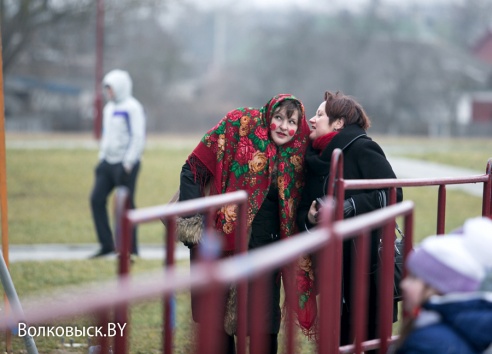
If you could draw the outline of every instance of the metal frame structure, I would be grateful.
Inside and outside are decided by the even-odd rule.
[[[248,312],[248,295],[257,296],[264,292],[268,276],[281,267],[288,304],[296,297],[293,269],[299,257],[305,254],[315,254],[319,260],[319,318],[318,353],[361,353],[366,349],[379,348],[384,354],[395,337],[391,335],[392,288],[393,284],[392,247],[383,248],[380,307],[380,339],[365,341],[364,325],[367,302],[364,295],[367,291],[367,277],[369,244],[368,237],[375,228],[383,228],[383,242],[393,242],[395,219],[402,216],[405,236],[405,258],[412,247],[414,203],[407,201],[396,204],[396,187],[439,186],[439,194],[437,227],[438,233],[444,233],[446,184],[484,183],[482,210],[484,216],[491,216],[491,165],[489,160],[486,174],[464,178],[368,180],[343,180],[343,155],[335,150],[330,171],[329,192],[337,201],[328,196],[327,207],[322,209],[321,222],[316,230],[300,234],[283,241],[247,253],[247,194],[242,191],[160,206],[129,210],[128,193],[125,189],[118,189],[116,197],[117,244],[119,255],[117,280],[92,289],[85,288],[81,295],[62,294],[49,301],[25,307],[24,318],[19,318],[14,314],[11,321],[24,321],[33,326],[89,314],[96,314],[102,326],[112,320],[126,326],[122,336],[113,337],[113,344],[107,336],[100,336],[101,353],[106,353],[112,344],[115,353],[128,353],[130,322],[127,309],[131,304],[159,298],[163,299],[162,353],[173,353],[174,348],[171,318],[173,296],[178,292],[199,290],[204,315],[209,321],[198,329],[198,346],[200,353],[216,353],[220,351],[216,328],[221,326],[220,308],[223,304],[228,287],[234,283],[238,288],[238,317],[237,352],[241,354],[247,351],[247,335],[250,334],[250,353],[262,353],[264,346],[261,336],[261,307]],[[163,222],[165,226],[166,262],[161,272],[148,276],[130,277],[131,228],[147,222]],[[208,251],[187,276],[174,265],[174,248],[176,240],[176,217],[197,214],[204,215],[204,229],[212,236],[203,246]],[[361,251],[354,268],[354,278],[358,289],[354,292],[355,340],[353,345],[339,347],[341,286],[341,250],[343,241],[352,238]],[[238,206],[237,251],[235,256],[219,260],[206,256],[214,253],[214,216],[217,209],[230,203]],[[390,205],[382,209],[346,220],[341,220],[344,190],[355,189],[390,188]],[[296,345],[294,315],[291,305],[285,320],[287,353],[294,353]],[[0,329],[12,328],[12,322],[1,322]],[[254,291],[247,292],[250,285]]]
[[[136,210],[127,210],[119,215],[119,232],[122,237],[120,245],[120,273],[117,280],[92,289],[85,288],[80,294],[61,294],[43,303],[29,304],[23,318],[12,317],[13,321],[25,321],[30,326],[40,325],[88,314],[96,314],[100,320],[99,325],[104,326],[111,321],[126,325],[122,336],[115,336],[111,344],[107,336],[100,337],[101,353],[107,353],[111,345],[115,353],[129,353],[128,339],[130,323],[127,313],[130,304],[163,297],[165,307],[163,318],[162,353],[173,353],[173,329],[169,318],[171,310],[168,301],[175,293],[197,289],[201,291],[204,314],[209,320],[205,326],[200,326],[197,347],[200,353],[213,354],[220,352],[219,342],[216,338],[221,319],[218,314],[226,289],[233,283],[244,286],[244,293],[239,287],[237,353],[246,353],[247,304],[248,284],[254,289],[251,293],[261,294],[264,290],[268,276],[280,267],[286,270],[285,283],[286,297],[289,301],[295,297],[295,288],[289,285],[289,280],[293,280],[292,269],[301,255],[310,253],[317,254],[322,260],[320,267],[320,277],[326,281],[320,282],[320,293],[319,330],[327,335],[320,335],[319,353],[339,353],[338,340],[339,323],[338,316],[340,295],[333,291],[337,276],[333,256],[334,246],[347,238],[355,237],[367,252],[367,234],[373,228],[394,223],[395,216],[405,216],[404,229],[410,237],[412,232],[413,203],[409,201],[349,220],[332,222],[333,209],[328,207],[322,211],[322,223],[318,229],[310,233],[303,233],[284,241],[249,252],[242,252],[232,257],[218,260],[204,259],[192,269],[189,276],[184,276],[178,267],[169,264],[158,274],[134,278],[124,269],[129,260],[129,245],[132,224],[165,219],[168,229],[167,245],[172,248],[175,241],[173,234],[173,225],[175,216],[207,210],[208,216],[219,201],[226,204],[246,201],[245,192],[236,192],[199,200]],[[250,317],[252,324],[250,353],[263,353],[264,344],[259,335],[262,325],[261,308],[255,308]],[[288,310],[286,321],[286,353],[294,353],[296,344],[294,314]],[[119,189],[118,204],[125,210],[127,203],[127,192]],[[362,342],[347,350],[356,350],[378,344]],[[368,270],[363,260],[356,268],[358,274]],[[242,225],[238,238],[245,237],[246,223]],[[2,322],[0,328],[12,328],[12,323]],[[362,303],[357,308],[357,315],[363,307]],[[362,282],[360,291],[364,292],[365,286]],[[110,320],[110,312],[114,312],[114,319]],[[240,219],[243,212],[239,211]]]

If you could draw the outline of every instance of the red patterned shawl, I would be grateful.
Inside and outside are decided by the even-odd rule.
[[[292,140],[281,146],[277,146],[271,138],[269,128],[273,113],[282,100],[298,100],[294,96],[287,94],[281,94],[274,97],[261,109],[249,108],[239,108],[230,112],[213,128],[206,133],[187,160],[191,163],[192,157],[196,158],[212,173],[211,194],[218,194],[242,190],[248,191],[248,225],[249,227],[265,199],[272,180],[272,173],[276,162],[278,170],[278,177],[280,221],[280,238],[286,238],[296,232],[295,214],[304,183],[303,173],[304,157],[308,142],[309,128],[305,118],[304,108],[301,102],[302,114],[299,118],[298,129]],[[225,236],[224,251],[235,251],[235,231],[237,220],[236,205],[226,205],[217,212],[216,229]]]

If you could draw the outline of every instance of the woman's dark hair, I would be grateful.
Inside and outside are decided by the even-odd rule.
[[[302,115],[303,115],[301,103],[299,101],[292,99],[285,99],[279,103],[274,112],[283,108],[285,108],[287,117],[290,118],[296,110],[298,113],[298,120],[302,119]]]
[[[338,119],[342,119],[346,125],[356,124],[365,130],[369,128],[371,124],[370,120],[363,108],[353,97],[345,95],[338,91],[334,93],[326,91],[323,99],[326,101],[325,111],[329,119],[330,124]]]

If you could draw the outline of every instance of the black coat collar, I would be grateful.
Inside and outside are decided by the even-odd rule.
[[[348,148],[353,142],[360,138],[368,138],[365,130],[355,124],[347,126],[338,133],[323,151],[320,156],[319,150],[314,149],[311,143],[306,152],[306,162],[311,173],[318,175],[325,175],[329,173],[330,163],[333,151],[337,148],[344,150]]]

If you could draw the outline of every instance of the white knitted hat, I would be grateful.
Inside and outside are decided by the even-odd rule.
[[[492,221],[485,218],[476,218],[467,220],[459,234],[432,236],[425,239],[420,246],[410,253],[407,262],[407,268],[413,274],[442,293],[475,291],[479,289],[481,283],[485,278],[487,268],[492,267]]]
[[[464,243],[465,246],[471,254],[475,257],[478,262],[488,269],[492,267],[492,219],[481,217],[480,218],[468,219],[463,226],[463,235],[468,239]]]

